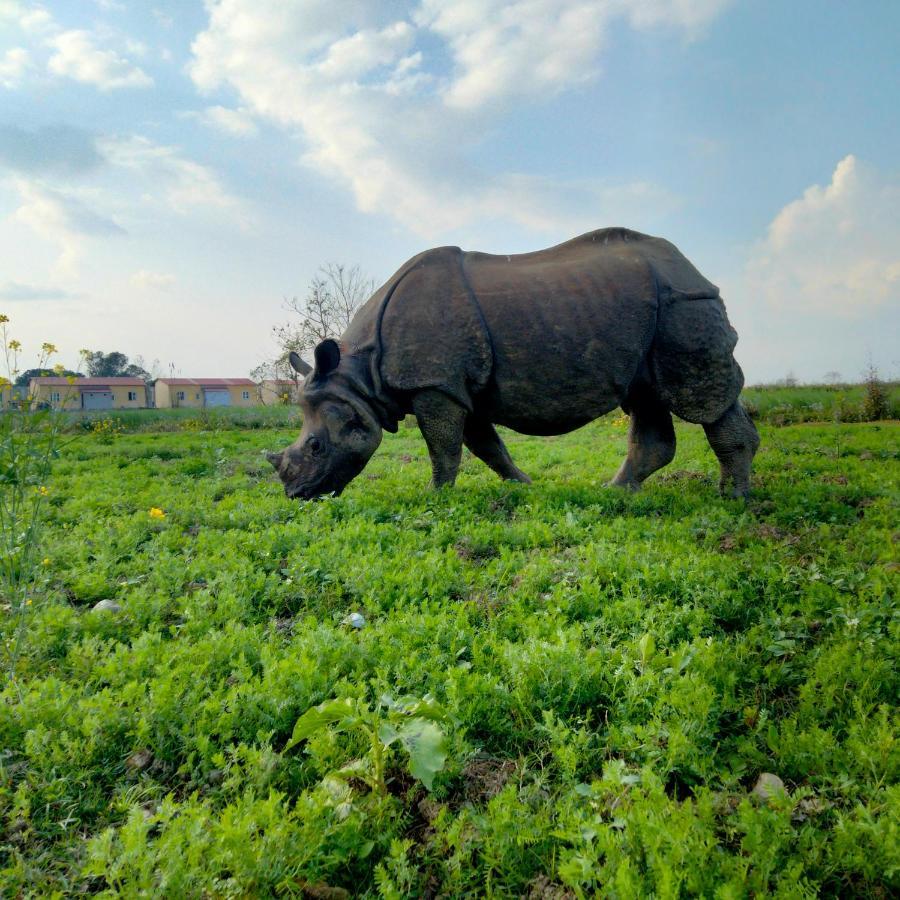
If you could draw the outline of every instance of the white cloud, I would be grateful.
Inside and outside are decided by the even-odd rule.
[[[222,132],[238,137],[252,137],[258,133],[258,128],[251,115],[244,109],[236,109],[215,105],[207,108],[200,113],[190,114],[204,124]]]
[[[772,307],[796,309],[853,317],[890,302],[900,304],[900,187],[900,177],[877,172],[850,155],[838,162],[829,184],[809,186],[801,197],[786,205],[770,223],[766,237],[754,249],[747,268],[749,286]]]
[[[18,47],[9,49],[0,58],[0,86],[7,88],[14,88],[19,84],[25,74],[32,66],[30,54],[25,48]]]
[[[639,10],[624,0],[428,0],[399,9],[397,5],[322,0],[207,0],[209,26],[195,38],[190,74],[203,92],[230,86],[250,113],[301,133],[307,146],[303,161],[349,189],[361,211],[386,214],[424,235],[436,235],[485,216],[497,216],[549,232],[589,218],[590,225],[609,224],[602,207],[583,217],[592,198],[607,196],[614,186],[545,180],[508,173],[494,176],[473,166],[466,157],[495,119],[498,104],[513,104],[551,93],[596,75],[609,24],[618,17],[638,28],[666,25],[689,35],[710,21],[729,0],[652,0]],[[622,185],[619,194],[639,196],[646,185]],[[447,77],[438,76],[448,55],[453,69]],[[627,208],[623,222],[635,223]],[[561,197],[575,205],[564,209]]]
[[[51,33],[56,30],[55,22],[51,14],[45,9],[40,7],[28,10],[19,20],[21,28],[28,33],[37,34],[46,34]]]
[[[133,274],[130,279],[131,284],[141,289],[159,291],[168,291],[174,286],[176,279],[173,275],[141,269]]]
[[[316,74],[331,81],[345,81],[359,78],[375,70],[392,65],[406,51],[413,39],[414,29],[408,22],[397,21],[380,30],[365,29],[335,41],[329,46],[324,59],[313,67]]]
[[[58,263],[62,268],[71,270],[79,257],[84,238],[113,236],[124,234],[124,230],[112,219],[95,211],[85,200],[73,194],[52,189],[26,178],[15,178],[13,183],[19,194],[20,204],[13,214],[14,220],[31,228],[35,233],[58,246],[61,252]]]
[[[454,63],[454,73],[444,92],[448,105],[473,109],[514,96],[534,98],[595,77],[612,23],[622,18],[638,29],[662,26],[676,27],[692,34],[710,22],[731,0],[643,0],[638,4],[625,0],[423,0],[415,15],[418,23],[446,41]]]
[[[182,155],[177,148],[153,143],[145,137],[134,135],[127,138],[104,139],[98,143],[100,150],[113,165],[130,171],[148,181],[154,193],[161,191],[169,207],[179,213],[185,213],[194,208],[212,208],[218,210],[237,210],[239,206],[237,199],[230,195],[212,170]]]
[[[55,35],[46,42],[55,50],[48,63],[50,73],[95,85],[103,91],[130,87],[150,87],[154,82],[145,72],[114,51],[97,47],[94,35],[84,30],[68,30]]]
[[[8,221],[26,227],[59,249],[57,265],[72,275],[88,239],[112,238],[128,232],[139,233],[151,222],[157,228],[162,216],[173,213],[194,218],[212,213],[217,224],[224,218],[244,229],[254,221],[244,204],[229,193],[213,170],[183,155],[178,148],[156,144],[141,136],[98,139],[89,133],[70,127],[58,126],[30,132],[12,127],[0,130],[0,166],[12,173],[0,185],[10,187],[18,199]],[[78,186],[78,178],[91,175],[90,185]],[[158,277],[153,284],[157,289],[165,286]]]
[[[56,27],[52,16],[44,7],[33,5],[25,5],[17,0],[0,0],[0,22],[11,22],[27,33],[38,34],[50,32]]]
[[[533,97],[595,76],[608,25],[615,12],[608,3],[574,2],[570,0],[520,0],[516,2],[465,0],[424,0],[416,20],[446,42],[454,64],[454,72],[443,93],[449,106],[471,109],[516,95]]]

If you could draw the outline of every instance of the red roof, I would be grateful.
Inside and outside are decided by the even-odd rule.
[[[31,379],[36,385],[67,386],[90,389],[95,388],[108,390],[112,386],[145,386],[144,380],[137,377],[86,378],[69,378],[65,376],[42,376]]]
[[[200,378],[196,379],[188,378],[161,378],[156,381],[171,386],[197,386],[205,388],[217,388],[247,386],[256,387],[256,383],[248,378]]]

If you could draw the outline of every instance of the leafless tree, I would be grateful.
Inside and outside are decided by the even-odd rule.
[[[778,380],[775,382],[777,386],[786,387],[795,387],[799,385],[799,380],[793,371],[789,371],[787,375],[783,378]]]
[[[293,315],[289,322],[273,327],[273,333],[280,353],[274,362],[276,370],[289,370],[287,359],[290,352],[294,351],[302,356],[326,338],[337,338],[345,331],[356,312],[374,291],[374,282],[362,274],[358,265],[350,267],[336,263],[329,263],[321,268],[310,282],[305,297],[285,298],[284,308]]]

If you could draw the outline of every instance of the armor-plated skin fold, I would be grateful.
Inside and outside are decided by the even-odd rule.
[[[632,415],[628,457],[612,483],[634,488],[675,454],[671,414],[703,425],[722,466],[722,489],[743,496],[749,489],[749,466],[758,445],[756,430],[737,402],[744,378],[732,354],[736,340],[717,289],[671,243],[622,228],[598,230],[544,251],[506,256],[463,251],[452,246],[426,251],[405,264],[359,311],[338,344],[330,340],[316,349],[317,366],[303,384],[304,428],[298,441],[274,462],[290,496],[314,496],[342,489],[375,451],[382,427],[394,432],[401,417],[414,411],[428,446],[436,486],[454,481],[463,443],[503,477],[525,481],[492,426],[497,423],[527,434],[548,435],[568,432],[620,406]],[[329,419],[338,412],[352,407],[357,427],[345,441]],[[328,452],[306,460],[303,447],[314,431],[329,434]],[[290,472],[283,463],[289,458],[295,460]]]

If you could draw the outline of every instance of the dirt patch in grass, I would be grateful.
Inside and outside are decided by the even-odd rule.
[[[710,478],[703,473],[694,471],[682,470],[673,470],[675,471],[666,472],[660,475],[658,480],[662,483],[674,483],[687,481],[710,482]]]
[[[466,765],[462,772],[463,784],[461,794],[464,801],[477,804],[483,804],[498,794],[506,784],[516,769],[515,761],[500,759],[488,756],[477,756]]]
[[[494,558],[499,555],[499,551],[493,544],[475,542],[468,538],[464,537],[454,544],[454,550],[460,559],[466,561],[478,562],[489,559]]]
[[[524,896],[529,900],[573,900],[576,896],[571,890],[553,881],[547,875],[539,875],[530,882],[528,886],[528,893]]]

